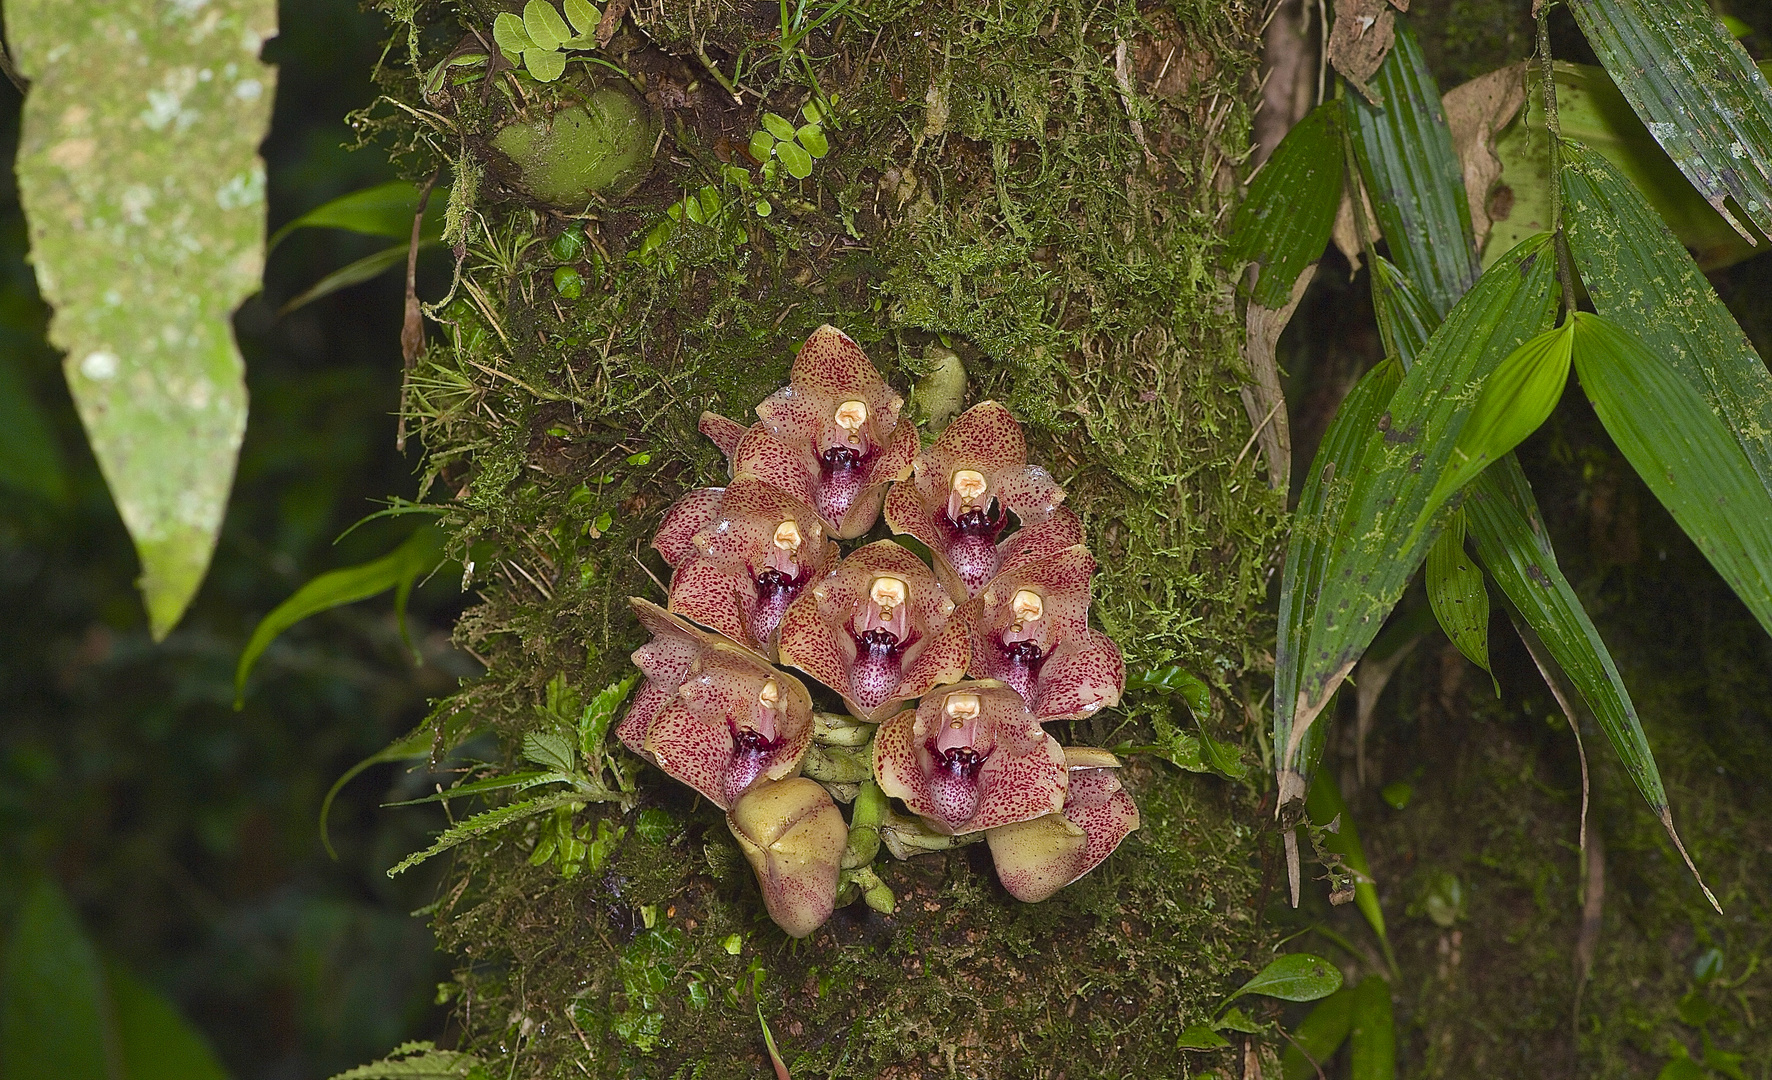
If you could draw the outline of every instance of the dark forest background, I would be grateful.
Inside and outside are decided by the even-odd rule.
[[[381,242],[328,230],[301,230],[272,255],[264,293],[241,309],[235,324],[246,359],[252,411],[231,508],[211,573],[190,615],[163,645],[152,645],[133,583],[136,561],[73,415],[26,258],[26,236],[9,169],[0,188],[0,390],[15,383],[52,426],[68,496],[0,486],[0,927],[32,881],[49,874],[65,888],[101,947],[177,1000],[239,1078],[319,1078],[381,1055],[400,1040],[442,1035],[447,1016],[435,993],[448,968],[415,910],[431,902],[434,881],[416,873],[391,883],[383,873],[441,821],[433,808],[380,810],[379,803],[422,792],[428,780],[384,765],[348,787],[331,814],[337,862],[323,852],[317,827],[319,801],[338,774],[409,728],[475,664],[448,644],[460,602],[456,581],[434,579],[416,592],[410,617],[424,663],[413,664],[385,597],[318,616],[289,631],[262,659],[243,712],[232,709],[234,662],[258,618],[313,575],[387,552],[411,526],[382,520],[334,540],[388,496],[415,496],[417,448],[393,449],[400,376],[400,281],[388,275],[278,318],[280,303]],[[1568,477],[1545,502],[1572,575],[1612,601],[1600,627],[1627,652],[1665,647],[1664,666],[1702,674],[1705,646],[1692,621],[1714,607],[1726,623],[1734,602],[1605,441],[1583,403],[1566,401],[1560,419],[1524,449],[1529,471]],[[346,114],[369,103],[385,26],[351,0],[286,0],[267,58],[280,65],[276,117],[266,146],[272,228],[339,194],[392,178],[385,152],[353,150]],[[1329,267],[1288,334],[1289,393],[1303,468],[1336,399],[1381,350],[1360,279]],[[1445,89],[1530,49],[1525,4],[1451,0],[1416,6],[1414,21]],[[1772,258],[1759,256],[1714,279],[1764,356],[1772,345]],[[1401,711],[1443,688],[1444,651],[1425,650],[1417,672],[1402,681]],[[1595,528],[1591,495],[1597,488],[1630,512],[1630,535]],[[1772,738],[1762,724],[1716,732],[1752,760],[1767,756]],[[10,156],[17,137],[19,94],[0,82],[0,153]],[[1772,38],[1772,11],[1736,13],[1763,22],[1745,42],[1759,58]],[[0,392],[0,425],[19,422],[21,399]],[[1760,798],[1756,780],[1732,797]]]

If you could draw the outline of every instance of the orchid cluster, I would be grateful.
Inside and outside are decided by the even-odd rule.
[[[1094,561],[1083,544],[1082,527],[1050,473],[1027,463],[1023,431],[1005,406],[985,400],[960,415],[927,447],[895,394],[852,339],[826,325],[804,343],[786,386],[759,404],[754,426],[704,413],[700,427],[730,459],[730,485],[691,491],[668,511],[653,544],[673,571],[667,607],[630,600],[652,640],[632,655],[645,680],[616,732],[626,746],[728,812],[729,826],[756,873],[770,915],[789,934],[803,938],[856,896],[886,912],[896,901],[871,868],[881,846],[901,859],[985,838],[1005,888],[1024,902],[1044,899],[1100,864],[1139,823],[1138,810],[1117,779],[1118,759],[1103,749],[1060,746],[1044,725],[1084,717],[1119,702],[1125,663],[1111,638],[1087,625]],[[841,698],[848,714],[820,711],[807,685],[783,669],[796,669]],[[892,532],[910,541],[879,540],[843,553],[840,544],[873,531],[882,514]]]

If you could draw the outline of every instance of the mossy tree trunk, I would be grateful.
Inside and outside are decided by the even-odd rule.
[[[721,455],[695,432],[703,408],[738,417],[783,382],[797,344],[826,321],[856,337],[894,385],[905,391],[949,348],[965,363],[969,401],[997,398],[1024,419],[1034,455],[1065,483],[1100,563],[1095,612],[1137,673],[1178,665],[1212,685],[1211,735],[1238,746],[1256,779],[1270,622],[1258,609],[1277,551],[1281,509],[1241,402],[1240,332],[1221,250],[1234,169],[1246,154],[1260,6],[1247,2],[854,4],[783,55],[777,5],[662,1],[637,6],[597,57],[625,69],[659,124],[650,174],[625,194],[596,194],[583,214],[539,202],[539,185],[490,147],[501,124],[540,121],[621,80],[608,69],[574,63],[561,81],[537,85],[501,72],[427,93],[420,80],[474,29],[487,36],[497,7],[472,2],[457,16],[408,4],[386,73],[395,100],[366,121],[399,131],[414,173],[453,168],[452,237],[461,236],[461,281],[409,378],[409,419],[479,596],[456,633],[488,671],[436,711],[444,742],[489,726],[512,754],[551,700],[583,699],[631,671],[627,653],[641,642],[622,597],[662,599],[648,542],[666,506],[686,489],[725,482]],[[855,904],[799,945],[771,925],[719,813],[651,772],[641,774],[638,808],[580,811],[629,828],[602,866],[571,878],[528,861],[536,833],[513,828],[456,851],[434,917],[442,943],[460,959],[455,996],[466,1048],[497,1057],[496,1075],[755,1076],[765,1068],[758,1007],[800,1076],[1002,1076],[1243,1075],[1244,1049],[1182,1056],[1175,1042],[1263,959],[1266,827],[1259,789],[1135,754],[1126,772],[1145,824],[1104,867],[1039,906],[1008,898],[978,846],[885,867],[899,909],[886,917]],[[829,149],[806,180],[770,184],[745,151],[765,109],[795,120],[814,93],[837,102]],[[1135,691],[1111,714],[1072,724],[1068,740],[1096,745],[1187,743],[1180,699]],[[676,221],[665,208],[709,186],[718,196]],[[668,812],[670,828],[633,829],[639,807]]]

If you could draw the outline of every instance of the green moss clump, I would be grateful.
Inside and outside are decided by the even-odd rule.
[[[511,120],[491,138],[492,147],[513,161],[520,185],[545,204],[576,210],[598,195],[620,196],[641,182],[649,170],[657,129],[644,104],[623,88],[605,85],[590,94],[582,106],[568,107],[543,118]]]

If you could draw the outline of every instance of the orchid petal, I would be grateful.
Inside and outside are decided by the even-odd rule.
[[[875,776],[884,793],[899,799],[940,833],[965,834],[1045,816],[1063,808],[1068,778],[1062,748],[1043,729],[1014,692],[993,681],[960,683],[924,697],[918,707],[882,722],[875,739]]]
[[[1066,802],[1061,812],[991,830],[987,837],[1001,882],[1011,894],[1028,903],[1043,900],[1096,867],[1140,824],[1137,808],[1117,777],[1118,761],[1105,751],[1089,748],[1067,748],[1065,754],[1070,774]]]
[[[839,693],[857,717],[875,721],[891,712],[899,703],[919,696],[940,684],[963,676],[970,652],[967,623],[932,572],[912,552],[890,541],[880,541],[853,551],[822,581],[800,595],[783,616],[778,637],[781,663],[800,669]],[[882,607],[871,591],[884,579],[905,590],[901,603]]]

